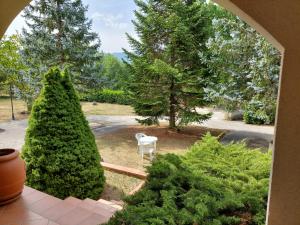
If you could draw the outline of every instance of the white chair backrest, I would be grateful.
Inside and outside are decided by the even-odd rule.
[[[148,136],[143,133],[137,133],[135,136],[135,137],[139,143],[140,138]]]
[[[140,138],[148,136],[147,135],[142,133],[139,133],[135,134],[135,136],[136,140],[140,140]]]

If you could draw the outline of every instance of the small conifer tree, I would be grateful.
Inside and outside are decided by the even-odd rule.
[[[83,113],[77,96],[70,79],[68,72],[61,73],[59,69],[53,68],[47,73],[44,78],[43,88],[40,95],[34,103],[29,122],[22,154],[27,166],[27,185],[39,190],[63,199],[69,196],[77,197],[82,199],[87,198],[95,199],[99,197],[103,189],[105,180],[103,170],[100,164],[100,158],[95,141],[94,135],[91,131]]]

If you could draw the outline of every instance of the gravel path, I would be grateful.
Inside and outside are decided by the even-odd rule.
[[[274,128],[273,126],[265,126],[247,125],[240,121],[229,121],[223,120],[224,116],[223,112],[215,111],[212,118],[201,125],[202,126],[210,128],[229,130],[230,132],[223,138],[224,142],[228,142],[237,140],[241,140],[248,137],[252,137],[258,139],[263,139],[269,141],[273,138]],[[100,135],[107,133],[112,132],[129,125],[137,125],[137,123],[134,116],[105,116],[93,115],[87,117],[88,120],[95,134]],[[25,131],[27,126],[27,120],[21,120],[19,121],[11,121],[13,122],[0,123],[0,129],[4,129],[6,131],[0,133],[0,148],[14,148],[20,150],[24,142]]]
[[[15,121],[0,123],[0,129],[4,129],[4,132],[0,132],[0,148],[13,148],[19,150],[21,149],[24,143],[25,131],[28,124],[28,120],[18,120],[20,121]],[[111,132],[130,125],[137,125],[137,123],[134,116],[98,116],[88,116],[87,118],[91,126],[94,133],[100,135]]]
[[[255,148],[267,148],[272,147],[272,143],[270,146],[270,142],[272,142],[274,134],[274,126],[262,126],[245,124],[244,122],[240,121],[230,121],[224,120],[224,112],[220,111],[215,111],[212,118],[208,121],[207,121],[202,125],[211,128],[215,128],[227,130],[229,131],[221,140],[222,143],[227,143],[234,142],[245,141],[248,147]]]

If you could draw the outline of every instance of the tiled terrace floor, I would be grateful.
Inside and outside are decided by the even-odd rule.
[[[53,197],[29,187],[25,187],[21,197],[16,201],[7,205],[0,207],[0,225],[98,225],[107,222],[112,215],[120,208],[112,203],[101,200],[95,201],[90,199],[80,200],[76,198],[70,197],[64,200]]]

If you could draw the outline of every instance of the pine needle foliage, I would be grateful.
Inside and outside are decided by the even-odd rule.
[[[20,53],[24,62],[29,69],[24,75],[30,89],[35,94],[28,93],[34,101],[40,90],[40,82],[44,73],[46,73],[51,67],[56,66],[62,68],[68,67],[71,72],[71,78],[77,89],[82,92],[88,89],[97,89],[101,87],[101,79],[99,75],[100,66],[96,63],[102,58],[102,54],[99,52],[101,44],[98,34],[92,31],[92,21],[86,15],[89,8],[81,2],[83,0],[33,0],[24,10],[23,17],[26,22],[26,29],[24,28],[21,35],[21,42],[22,48]]]
[[[205,44],[209,37],[211,25],[211,19],[207,7],[210,7],[204,1],[194,0],[185,1],[179,0],[135,0],[137,7],[133,23],[139,39],[135,39],[128,34],[128,38],[132,51],[124,50],[129,60],[128,66],[129,70],[132,75],[130,88],[134,104],[133,105],[136,113],[145,118],[137,120],[142,124],[149,125],[158,124],[160,117],[167,116],[169,119],[169,127],[173,129],[194,122],[200,123],[210,118],[211,114],[199,114],[195,108],[205,106],[209,103],[205,90],[210,82],[212,82],[211,77],[206,65],[203,61],[203,57],[207,51]]]
[[[95,141],[94,136],[83,113],[77,96],[70,79],[68,72],[61,73],[59,69],[53,68],[44,77],[42,92],[34,103],[32,112],[30,116],[28,129],[26,133],[25,144],[23,148],[22,155],[26,163],[27,169],[27,179],[26,183],[31,187],[63,199],[69,196],[77,197],[82,199],[87,198],[97,199],[102,192],[105,180],[103,170],[100,164],[100,158]]]
[[[127,224],[134,225],[158,224],[187,225],[238,225],[242,224],[263,225],[265,221],[268,191],[269,175],[271,164],[271,154],[247,149],[243,143],[237,144],[223,145],[219,143],[217,139],[208,134],[199,142],[194,145],[185,156],[178,156],[170,154],[159,157],[148,170],[149,176],[144,188],[134,195],[126,199],[127,205],[123,211],[117,213],[107,224],[111,225]]]

